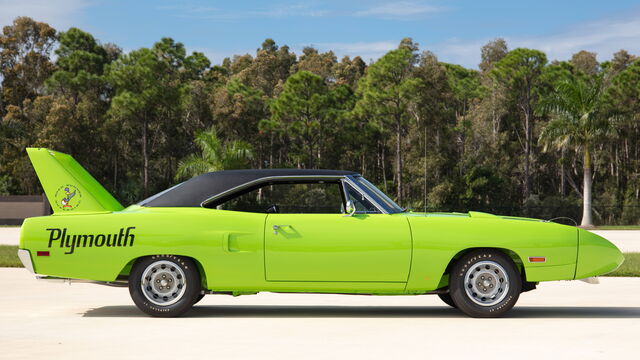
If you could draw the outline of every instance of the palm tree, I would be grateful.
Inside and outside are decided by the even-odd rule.
[[[545,152],[550,144],[560,149],[572,149],[583,158],[583,214],[581,226],[593,226],[592,213],[592,176],[591,169],[592,157],[599,144],[609,135],[613,132],[612,119],[604,113],[603,100],[603,92],[604,88],[602,75],[587,79],[575,76],[558,84],[550,97],[546,99],[544,109],[550,113],[551,119],[544,128],[539,138],[544,144]]]
[[[201,151],[201,154],[191,154],[179,162],[176,174],[176,180],[187,178],[213,171],[246,168],[249,166],[249,161],[253,159],[253,152],[250,144],[242,141],[230,141],[223,143],[218,137],[216,129],[214,125],[205,131],[197,133],[194,141]]]

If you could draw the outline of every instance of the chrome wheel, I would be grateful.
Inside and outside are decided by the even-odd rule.
[[[180,266],[170,261],[165,260],[161,260],[152,263],[146,267],[142,275],[141,283],[142,291],[147,300],[156,305],[162,306],[166,306],[174,304],[184,296],[187,285],[185,275]]]
[[[509,278],[504,268],[496,262],[492,261],[481,261],[471,266],[466,272],[464,279],[464,286],[466,294],[474,303],[483,306],[492,306],[501,302],[505,297],[509,289]]]

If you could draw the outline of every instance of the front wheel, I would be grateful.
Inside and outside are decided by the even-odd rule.
[[[454,265],[450,274],[449,288],[451,297],[457,308],[472,317],[497,317],[502,315],[512,308],[518,300],[522,287],[522,281],[519,273],[513,261],[504,253],[494,250],[477,250],[462,256]]]
[[[173,317],[181,315],[190,309],[200,294],[201,285],[199,272],[191,259],[170,255],[157,255],[139,259],[134,265],[129,277],[129,292],[134,302],[138,308],[149,315],[161,317]]]
[[[450,293],[439,293],[438,296],[444,303],[454,308],[456,308],[457,307],[453,301],[451,297]]]

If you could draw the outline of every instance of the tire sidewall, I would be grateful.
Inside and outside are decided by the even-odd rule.
[[[200,294],[201,287],[199,271],[191,259],[173,255],[154,255],[138,259],[134,264],[129,277],[129,291],[132,299],[138,308],[149,315],[160,317],[173,317],[181,315],[191,308]],[[143,293],[141,286],[143,272],[150,264],[163,260],[170,261],[183,270],[186,280],[186,287],[185,292],[181,299],[175,303],[167,306],[160,306],[149,301]]]
[[[496,317],[500,316],[512,308],[517,301],[521,292],[522,284],[521,276],[512,260],[506,255],[498,251],[493,250],[477,250],[463,256],[455,263],[450,274],[450,281],[449,285],[451,297],[459,309],[468,315],[474,317]],[[464,277],[468,269],[474,266],[481,261],[493,261],[502,266],[505,270],[509,279],[509,289],[506,295],[502,301],[492,306],[482,306],[477,304],[470,299],[466,293]]]
[[[443,294],[438,294],[438,297],[446,304],[451,307],[456,308],[457,308],[456,304],[453,301],[451,297],[450,293],[445,293]]]

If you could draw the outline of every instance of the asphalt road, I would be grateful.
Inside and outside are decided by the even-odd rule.
[[[25,269],[0,269],[3,291],[0,297],[0,359],[106,359],[151,358],[174,359],[199,358],[240,359],[361,359],[417,358],[422,359],[448,358],[533,359],[586,359],[637,358],[640,327],[640,278],[601,278],[601,285],[592,285],[577,281],[542,283],[537,290],[522,294],[519,303],[504,319],[472,319],[445,305],[435,296],[370,296],[261,293],[257,295],[236,297],[209,294],[186,317],[171,319],[150,318],[138,311],[130,300],[127,289],[87,284],[62,284],[37,281]]]

